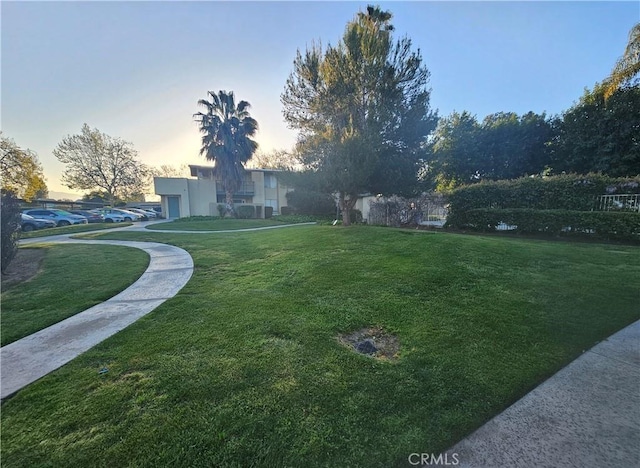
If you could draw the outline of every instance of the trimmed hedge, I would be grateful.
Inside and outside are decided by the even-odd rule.
[[[631,212],[599,212],[564,210],[503,209],[486,209],[482,208],[460,212],[450,215],[446,225],[450,227],[483,231],[495,231],[496,227],[502,223],[515,227],[514,232],[531,234],[532,233],[558,236],[563,235],[586,235],[603,239],[640,241],[640,214]]]
[[[542,178],[523,178],[511,180],[484,182],[458,188],[449,195],[450,213],[455,214],[475,209],[509,209],[522,208],[542,210],[554,210],[589,211],[594,208],[596,199],[598,195],[632,194],[640,193],[640,177],[630,178],[613,178],[599,174],[577,175],[573,174]]]
[[[241,219],[247,219],[254,218],[255,216],[255,206],[251,205],[242,205],[237,208],[237,217]]]

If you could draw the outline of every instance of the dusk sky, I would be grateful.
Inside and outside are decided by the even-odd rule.
[[[67,135],[79,133],[83,122],[108,134],[132,142],[143,162],[150,165],[210,164],[199,155],[200,137],[192,115],[200,110],[196,101],[207,96],[207,91],[229,90],[252,105],[251,113],[260,125],[258,140],[263,151],[292,148],[297,134],[288,129],[282,118],[280,98],[297,49],[303,50],[314,41],[337,44],[347,24],[359,10],[365,10],[368,2],[1,2],[1,130],[20,146],[35,151],[41,161],[50,191],[74,192],[59,183],[64,166],[56,160],[51,151]],[[570,107],[589,88],[606,77],[624,50],[631,27],[640,20],[640,1],[620,2],[378,2],[382,8],[392,11],[396,37],[407,35],[422,53],[424,63],[431,72],[431,103],[441,116],[465,109],[481,119],[488,114],[501,111],[558,114]]]

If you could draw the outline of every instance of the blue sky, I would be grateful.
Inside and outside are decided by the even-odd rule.
[[[282,120],[280,97],[297,51],[318,40],[325,44],[338,42],[346,25],[368,2],[1,2],[1,129],[21,146],[34,150],[42,163],[50,190],[71,192],[59,182],[64,167],[51,153],[64,136],[78,133],[83,123],[133,143],[142,161],[151,165],[207,164],[198,154],[200,139],[192,114],[198,111],[197,100],[207,97],[207,91],[234,90],[237,99],[248,100],[261,129],[258,138],[262,150],[291,148],[297,135]],[[623,2],[378,2],[383,9],[392,10],[396,36],[407,35],[421,52],[431,73],[432,105],[442,116],[465,109],[480,118],[497,111],[561,113],[573,104],[587,88],[606,77],[626,45],[629,29],[640,20],[640,1]]]

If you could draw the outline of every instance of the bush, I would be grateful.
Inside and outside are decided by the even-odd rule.
[[[219,204],[217,205],[217,209],[220,218],[224,218],[226,214],[227,210],[226,205],[224,204]]]
[[[314,191],[299,189],[299,188],[286,194],[288,206],[296,213],[304,215],[313,215],[326,216],[333,215],[336,211],[336,204],[334,198],[329,194]]]
[[[463,213],[459,212],[450,216],[447,222],[447,227],[485,231],[493,231],[501,223],[514,226],[514,232],[531,234],[532,233],[558,236],[569,235],[581,235],[605,239],[635,241],[640,242],[640,214],[629,212],[606,212],[559,210],[505,209],[473,209]]]
[[[510,180],[487,182],[461,187],[453,191],[449,196],[450,210],[451,215],[475,209],[522,209],[588,211],[593,210],[598,195],[629,194],[640,193],[640,177],[623,179],[617,179],[598,174],[578,175],[573,174],[544,178],[523,178]]]
[[[273,207],[267,206],[265,206],[265,218],[267,219],[272,217],[273,215]]]
[[[241,219],[247,219],[254,218],[255,216],[255,206],[251,205],[242,205],[237,208],[237,217]]]
[[[1,258],[0,271],[4,274],[9,265],[17,253],[21,222],[20,207],[18,201],[13,192],[9,191],[3,191],[1,197],[0,217],[1,253]]]
[[[282,206],[280,210],[281,215],[288,216],[288,215],[292,215],[294,212],[292,208],[288,206]]]

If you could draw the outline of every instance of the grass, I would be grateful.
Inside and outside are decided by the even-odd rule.
[[[309,219],[287,217],[280,220],[278,218],[262,219],[241,219],[229,218],[207,217],[192,217],[190,218],[180,218],[169,222],[147,226],[147,230],[178,230],[201,231],[217,231],[247,229],[266,227],[279,226],[284,224],[309,221]]]
[[[50,375],[22,390],[2,406],[2,466],[15,466],[406,466],[409,453],[437,453],[446,449],[603,338],[639,318],[636,295],[640,287],[640,251],[638,247],[559,243],[361,227],[300,226],[295,228],[248,233],[200,235],[115,232],[91,237],[162,241],[187,249],[195,260],[195,275],[180,293],[147,316]],[[397,362],[381,362],[355,353],[338,343],[337,334],[377,325],[400,338],[401,351]]]
[[[129,226],[133,223],[127,223],[124,222],[120,223],[96,223],[75,225],[60,227],[43,229],[29,232],[22,232],[20,237],[25,239],[30,238],[36,238],[56,235],[80,233],[92,231],[105,230]]]
[[[90,245],[55,245],[49,244],[39,248],[46,250],[41,271],[32,280],[17,284],[2,292],[2,313],[0,317],[0,333],[2,346],[33,333],[106,300],[124,289],[131,284],[144,272],[149,262],[149,255],[138,249],[118,246]]]

